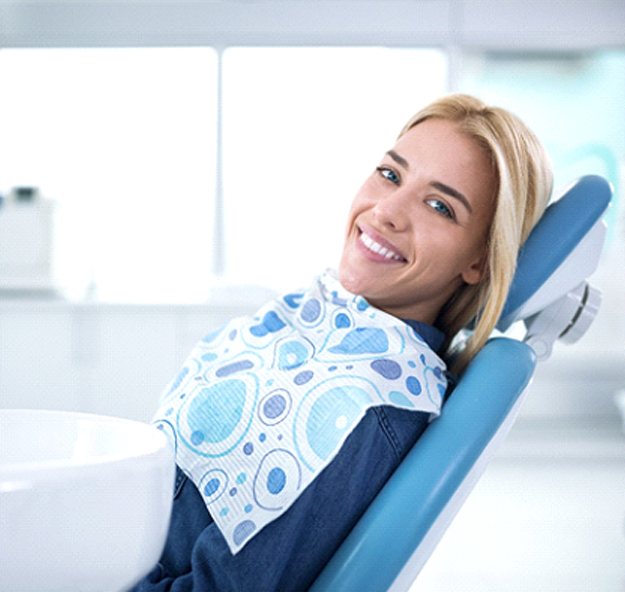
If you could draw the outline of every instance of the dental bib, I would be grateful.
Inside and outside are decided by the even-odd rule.
[[[364,298],[345,291],[332,271],[325,271],[306,292],[291,293],[271,301],[252,316],[234,319],[218,332],[206,336],[191,353],[181,371],[167,389],[153,423],[168,436],[176,454],[176,463],[197,487],[212,518],[224,536],[233,555],[239,552],[262,528],[283,514],[331,461],[371,406],[386,405],[439,415],[446,384],[445,365],[413,328],[400,320],[369,305]]]

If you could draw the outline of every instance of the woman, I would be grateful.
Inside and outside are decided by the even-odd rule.
[[[472,272],[448,285],[438,300],[440,307],[435,316],[435,325],[445,333],[446,339],[443,349],[447,351],[452,340],[473,318],[478,317],[471,337],[461,347],[453,368],[460,372],[487,340],[501,313],[515,269],[517,253],[547,205],[552,186],[552,175],[549,161],[538,139],[518,118],[503,109],[488,107],[477,99],[466,95],[453,95],[435,102],[417,113],[404,127],[399,136],[398,144],[407,143],[409,132],[416,133],[420,124],[446,122],[451,140],[455,134],[457,142],[464,141],[468,151],[463,150],[462,143],[455,145],[456,153],[447,152],[447,144],[424,140],[423,151],[437,150],[433,160],[446,172],[465,175],[458,182],[467,183],[478,203],[478,218],[472,219],[473,236],[481,246],[482,258]],[[399,186],[402,164],[394,162],[391,152],[375,172]],[[372,181],[374,174],[357,195],[351,213],[352,219]],[[466,207],[461,203],[450,212],[460,217],[456,221],[462,229],[465,225]],[[363,292],[357,284],[349,283],[346,287],[369,298],[375,295]],[[349,282],[343,255],[341,282]],[[450,245],[432,245],[440,257],[440,250],[448,249]],[[445,174],[434,168],[432,174],[447,178]],[[454,196],[444,195],[445,201],[457,202]],[[437,266],[439,259],[430,259],[430,264]],[[446,207],[437,205],[446,216]],[[449,242],[457,240],[450,233]],[[476,159],[469,162],[469,153]]]
[[[158,417],[161,427],[169,429],[176,445],[178,469],[173,513],[166,547],[158,566],[137,586],[136,590],[270,590],[306,590],[427,425],[432,415],[437,415],[444,383],[443,366],[434,352],[452,360],[454,371],[461,371],[490,335],[506,299],[519,248],[546,207],[551,187],[551,172],[541,145],[523,123],[504,110],[488,107],[470,96],[453,95],[434,102],[413,117],[354,198],[337,279],[325,273],[313,287],[321,295],[314,306],[302,305],[303,292],[284,296],[276,309],[261,309],[258,316],[230,325],[216,337],[211,335],[199,350],[198,359],[214,361],[221,351],[231,357],[203,374],[190,366],[175,380]],[[323,434],[316,456],[324,459],[279,509],[253,494],[259,508],[236,502],[252,477],[239,466],[268,438],[264,431],[229,448],[240,450],[229,481],[221,468],[194,470],[214,453],[222,435],[217,416],[203,416],[207,404],[232,405],[245,387],[242,370],[252,366],[261,340],[274,340],[273,361],[264,364],[278,377],[281,372],[309,391],[289,399],[297,416],[312,391],[309,381],[322,365],[328,377],[339,368],[332,357],[356,353],[353,364],[343,364],[339,399],[322,410],[323,421],[307,424],[310,438]],[[262,425],[269,431],[286,407],[285,389],[276,387],[271,372],[261,379],[273,390],[254,408],[267,414]],[[408,397],[395,389],[382,401],[363,403],[367,388],[384,398],[375,380],[396,381],[409,366],[414,373],[403,381]],[[263,472],[262,463],[254,478],[254,489],[259,476],[277,500],[285,493],[285,473],[275,469]],[[307,464],[296,427],[289,447],[280,432],[281,445],[273,451],[288,459],[298,456]],[[211,391],[215,375],[231,385],[226,397]],[[229,511],[244,517],[248,511],[255,520],[242,520],[228,532]],[[455,338],[471,320],[475,324],[471,336],[461,344]],[[340,427],[345,434],[333,441],[331,454],[320,452]],[[332,323],[326,328],[317,321],[321,304]],[[343,405],[347,399],[351,406],[339,415],[329,415],[333,405]],[[237,357],[235,344],[242,339],[247,358]],[[289,333],[299,322],[303,331],[294,342]],[[406,410],[409,397],[426,403]],[[396,357],[390,355],[392,335],[396,336]],[[356,372],[361,366],[371,375],[360,377]],[[286,341],[274,337],[284,330],[288,333]],[[344,429],[355,404],[350,430]],[[242,398],[236,412],[240,415],[246,402]],[[270,517],[258,524],[264,510]],[[371,357],[372,352],[384,352],[384,357]]]

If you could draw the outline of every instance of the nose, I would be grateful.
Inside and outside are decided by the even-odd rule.
[[[373,209],[374,216],[380,225],[399,233],[408,227],[410,218],[408,212],[411,202],[410,196],[409,192],[402,188],[399,188],[390,194],[380,197]]]

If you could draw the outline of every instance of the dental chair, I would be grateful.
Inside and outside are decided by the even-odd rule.
[[[548,359],[556,340],[573,343],[585,333],[597,313],[601,298],[599,292],[587,284],[586,279],[596,269],[605,237],[605,224],[602,218],[613,193],[608,182],[597,176],[586,176],[571,185],[560,198],[549,206],[520,252],[517,269],[508,298],[497,328],[502,333],[521,320],[528,330],[523,341],[503,336],[490,339],[469,365],[446,402],[441,416],[432,422],[324,569],[312,587],[310,592],[402,592],[408,590],[512,426],[523,400],[538,360]]]

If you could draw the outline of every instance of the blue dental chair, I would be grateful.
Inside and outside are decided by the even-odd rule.
[[[402,592],[410,587],[513,424],[538,360],[549,358],[555,340],[573,343],[585,333],[595,316],[600,303],[600,293],[584,281],[596,269],[605,237],[605,224],[602,219],[611,199],[612,191],[608,182],[598,176],[586,176],[571,185],[558,200],[550,205],[522,249],[512,287],[497,329],[505,333],[516,321],[524,321],[527,331],[523,342],[503,336],[491,339],[469,365],[445,405],[441,416],[432,423],[379,494],[315,582],[310,592]]]

